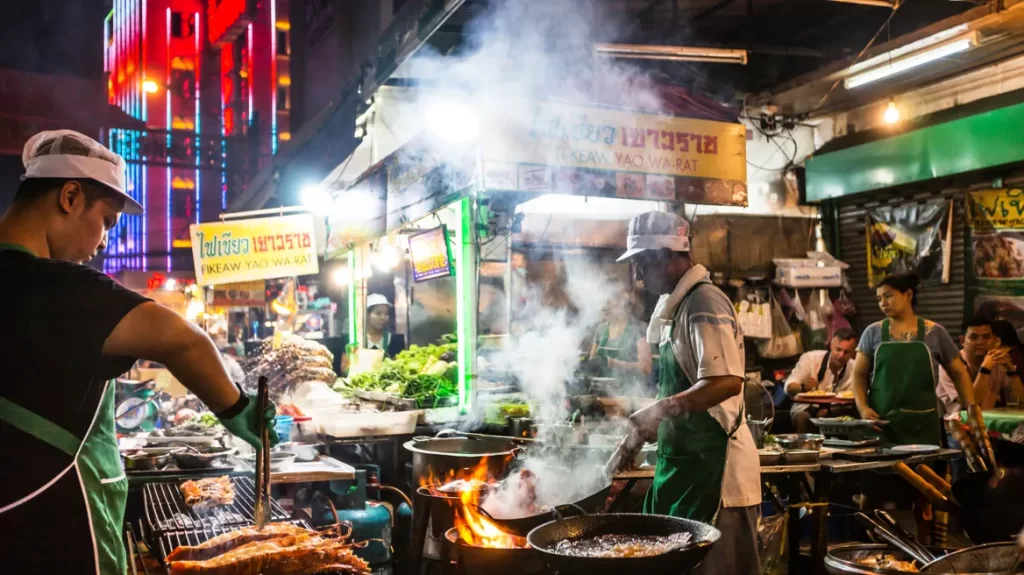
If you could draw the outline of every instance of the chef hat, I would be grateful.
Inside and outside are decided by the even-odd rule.
[[[143,207],[126,193],[125,176],[126,165],[124,159],[88,136],[71,130],[42,131],[28,140],[24,146],[22,158],[26,171],[21,180],[33,178],[91,179],[114,191],[125,199],[124,213],[129,214],[143,214]]]

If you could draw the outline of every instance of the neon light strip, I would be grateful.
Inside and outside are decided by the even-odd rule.
[[[198,11],[194,13],[195,28],[194,32],[195,46],[194,83],[195,107],[195,139],[193,150],[196,156],[195,161],[196,165],[195,176],[195,194],[196,224],[200,223],[201,219],[200,156],[201,158],[200,147],[200,57],[201,53],[200,46],[200,15]]]
[[[349,319],[348,323],[349,339],[350,344],[362,345],[358,335],[357,327],[358,325],[356,313],[357,307],[357,290],[356,288],[357,276],[355,268],[355,254],[354,250],[349,250],[347,257],[348,270],[350,277],[348,291],[348,313]]]
[[[473,356],[476,352],[476,331],[475,327],[476,303],[476,273],[474,261],[472,197],[464,197],[455,204],[460,227],[458,240],[459,252],[455,262],[456,296],[456,330],[458,339],[457,348],[459,402],[460,412],[468,412],[471,407],[471,391],[473,372]]]
[[[248,55],[246,64],[248,68],[248,77],[247,81],[248,91],[248,113],[247,122],[251,123],[253,112],[253,27],[251,23],[248,26],[247,31]]]
[[[277,55],[276,0],[270,0],[270,11],[271,59],[271,104],[271,150],[272,154],[276,154],[278,145],[277,128],[277,84],[278,80],[277,73]]]
[[[171,51],[170,47],[171,41],[171,10],[168,6],[166,10],[166,30],[167,60],[166,64],[167,76],[167,87],[165,91],[166,103],[166,123],[168,152],[167,156],[166,183],[166,255],[166,270],[171,272],[171,249],[172,245],[171,238],[171,181],[172,177],[170,163],[170,149],[172,144],[171,135],[172,120],[171,105],[171,92],[170,88],[171,80]]]
[[[142,5],[141,16],[142,20],[141,35],[141,60],[142,80],[145,81],[147,77],[147,41],[146,37],[147,21],[146,7],[149,0],[140,0]],[[142,120],[146,122],[148,115],[148,96],[143,89],[142,96]]]

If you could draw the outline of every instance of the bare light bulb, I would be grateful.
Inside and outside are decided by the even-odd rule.
[[[894,100],[890,99],[884,112],[883,119],[886,124],[892,125],[898,123],[901,118],[901,113]]]

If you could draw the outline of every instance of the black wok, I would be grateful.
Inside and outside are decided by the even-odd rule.
[[[611,488],[610,481],[604,488],[574,503],[556,506],[549,511],[522,518],[504,519],[492,516],[482,508],[478,508],[492,523],[505,532],[522,537],[526,537],[530,531],[539,526],[550,521],[554,518],[569,517],[581,514],[594,513],[602,511]]]
[[[644,573],[671,574],[682,573],[699,565],[721,534],[717,529],[710,525],[691,520],[659,515],[633,514],[604,514],[579,516],[545,523],[531,531],[527,536],[528,544],[542,554],[548,567],[564,575],[574,574],[599,575],[636,575]],[[578,557],[561,554],[555,551],[556,544],[567,539],[580,539],[609,534],[625,534],[643,536],[666,536],[684,532],[692,533],[691,545],[654,556],[623,558],[598,558]]]

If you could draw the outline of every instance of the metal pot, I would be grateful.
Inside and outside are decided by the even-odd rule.
[[[413,454],[413,472],[416,484],[427,481],[431,476],[442,481],[450,474],[461,470],[475,468],[485,457],[492,477],[501,477],[508,461],[514,456],[516,445],[512,440],[506,440],[460,437],[434,438],[418,437],[404,444],[404,448]]]

